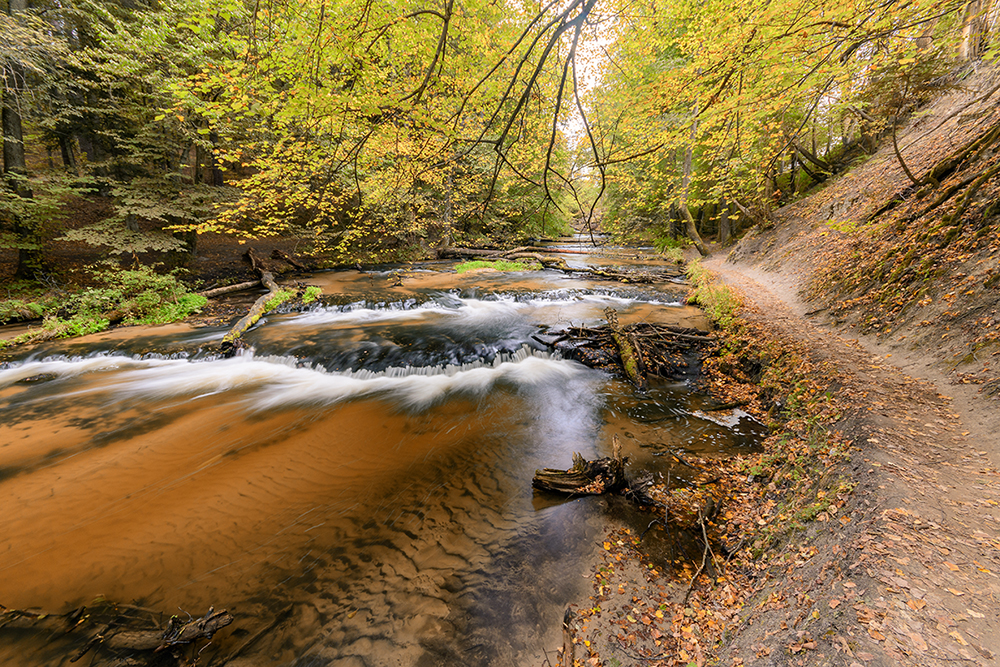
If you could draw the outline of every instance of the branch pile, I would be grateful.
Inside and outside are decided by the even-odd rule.
[[[590,367],[625,376],[639,389],[647,388],[649,374],[670,378],[682,375],[688,364],[685,353],[715,344],[715,339],[707,332],[696,329],[671,325],[649,323],[619,324],[616,310],[609,308],[604,311],[609,324],[598,327],[574,327],[561,331],[549,331],[533,339],[560,352],[564,357],[578,361]]]

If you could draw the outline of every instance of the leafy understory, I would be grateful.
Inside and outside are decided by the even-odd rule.
[[[0,341],[0,349],[15,345],[90,334],[105,330],[114,323],[129,325],[169,323],[180,320],[197,311],[207,303],[207,298],[190,292],[173,274],[158,274],[149,267],[144,266],[131,270],[104,269],[92,271],[92,278],[96,285],[67,296],[60,306],[58,312],[47,315],[40,326],[12,338]]]

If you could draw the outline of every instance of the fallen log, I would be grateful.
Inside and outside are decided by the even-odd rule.
[[[257,287],[261,285],[261,280],[255,280],[238,283],[233,285],[220,287],[197,293],[207,298],[213,298],[219,296]]]
[[[257,299],[246,314],[237,322],[223,338],[220,344],[220,350],[229,357],[243,347],[242,342],[242,336],[266,314],[291,297],[285,297],[270,272],[262,272],[261,277],[261,283],[265,285],[269,291]]]
[[[242,336],[267,313],[273,310],[296,295],[298,290],[281,290],[274,278],[274,268],[251,247],[244,255],[244,259],[249,262],[252,268],[260,277],[260,284],[268,288],[268,292],[257,299],[247,312],[230,330],[222,339],[219,348],[224,355],[231,356],[243,348]]]

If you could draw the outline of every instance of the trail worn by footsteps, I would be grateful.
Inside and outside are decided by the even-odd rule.
[[[805,344],[816,361],[824,361],[855,406],[837,425],[859,450],[853,455],[854,499],[838,521],[812,525],[809,537],[829,548],[817,550],[789,546],[784,570],[773,569],[758,585],[757,604],[746,607],[739,632],[722,653],[722,664],[858,665],[999,665],[1000,641],[1000,475],[988,457],[998,438],[977,424],[964,424],[952,401],[929,382],[905,375],[882,355],[877,355],[835,330],[808,320],[795,294],[793,276],[767,274],[714,259],[705,265],[742,294],[748,307],[745,316],[771,326],[779,335]]]

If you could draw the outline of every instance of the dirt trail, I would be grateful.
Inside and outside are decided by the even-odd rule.
[[[945,386],[930,354],[899,354],[887,346],[823,324],[797,293],[808,269],[790,266],[771,272],[729,261],[719,252],[704,264],[745,297],[750,317],[760,319],[784,337],[804,343],[816,361],[826,361],[857,409],[841,425],[858,450],[851,465],[857,486],[848,519],[815,527],[815,549],[792,556],[785,576],[761,587],[771,597],[746,613],[740,633],[723,654],[723,664],[808,664],[879,665],[999,664],[1000,644],[1000,475],[996,468],[1000,447],[995,427],[998,403],[962,387]],[[959,402],[945,395],[965,390]]]

